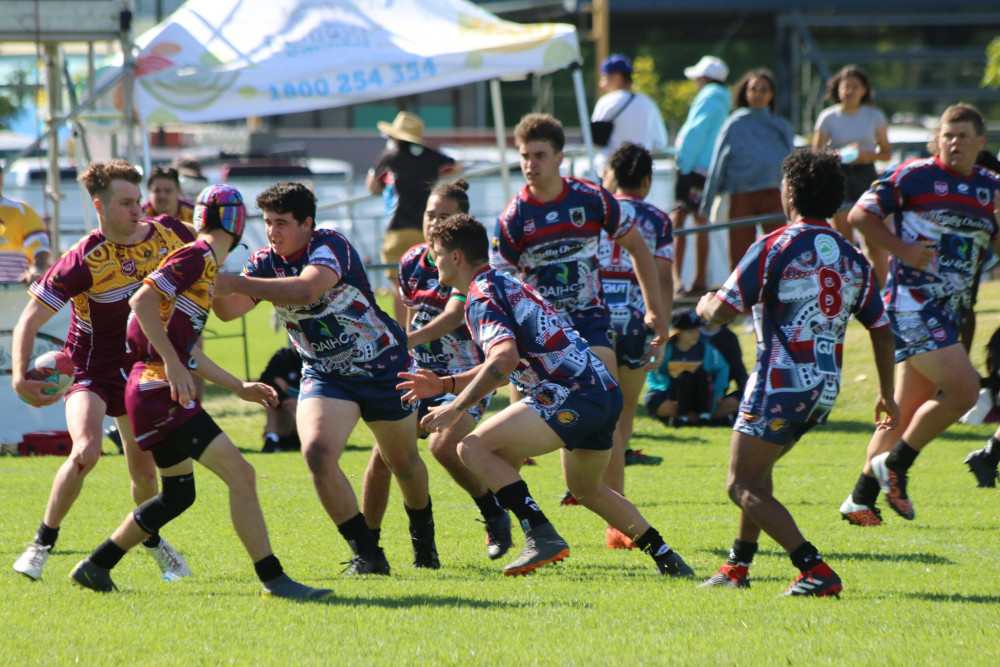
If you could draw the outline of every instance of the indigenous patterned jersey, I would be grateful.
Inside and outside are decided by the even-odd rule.
[[[960,322],[972,305],[973,287],[989,245],[998,232],[993,207],[994,192],[1000,187],[1000,176],[977,165],[970,176],[964,177],[944,167],[937,158],[909,160],[885,172],[855,205],[881,218],[892,215],[894,234],[907,243],[928,240],[936,242],[937,252],[927,268],[921,271],[905,264],[895,256],[890,256],[890,272],[884,292],[885,307],[891,311],[920,311],[929,300],[936,300]]]
[[[471,284],[466,307],[466,321],[476,343],[487,356],[495,344],[505,340],[514,340],[521,360],[509,378],[519,391],[527,393],[544,383],[558,384],[572,389],[615,388],[617,384],[605,367],[577,332],[567,324],[566,319],[531,287],[495,270],[483,269]]]
[[[175,217],[185,223],[193,223],[194,215],[194,204],[181,198],[178,203],[178,209],[173,217]],[[158,215],[155,211],[151,202],[147,201],[142,204],[142,215],[146,217],[154,217]]]
[[[144,279],[143,283],[152,287],[164,297],[160,304],[160,319],[180,359],[192,369],[196,368],[196,363],[191,357],[191,351],[204,329],[211,306],[218,268],[218,264],[213,250],[207,241],[199,240],[194,243],[180,248],[168,255],[161,265]],[[147,338],[137,319],[131,317],[127,332],[127,342],[133,360],[146,362],[148,372],[143,374],[143,380],[148,381],[153,375],[159,380],[166,381],[162,358]]]
[[[753,392],[744,397],[743,411],[755,414],[766,396],[770,402],[783,392],[823,392],[820,402],[831,404],[839,389],[843,342],[849,318],[853,315],[868,329],[888,326],[889,321],[877,292],[869,263],[857,249],[822,221],[801,220],[763,237],[753,244],[718,294],[723,301],[740,313],[752,307],[758,343],[757,363],[751,381]]]
[[[344,236],[332,230],[316,230],[304,251],[294,257],[284,258],[267,247],[253,253],[243,271],[250,277],[274,278],[298,276],[307,265],[316,265],[334,271],[339,281],[315,302],[307,305],[274,305],[278,317],[287,329],[290,340],[303,359],[305,367],[321,372],[349,376],[369,377],[405,370],[410,362],[405,345],[405,334],[396,322],[378,307],[361,260],[356,251]]]
[[[141,284],[143,279],[156,268],[170,252],[194,240],[191,231],[181,222],[166,215],[146,221],[152,225],[145,240],[130,246],[123,246],[110,241],[98,230],[83,238],[49,268],[44,277],[29,287],[30,295],[55,312],[72,301],[72,317],[65,345],[78,369],[98,371],[122,367],[126,351],[126,329],[130,308],[128,300]]]
[[[399,288],[403,303],[409,308],[415,311],[411,320],[411,330],[418,330],[443,312],[454,290],[438,283],[438,271],[428,254],[428,244],[424,243],[413,247],[399,261]],[[475,343],[466,325],[461,326],[439,338],[414,348],[413,356],[419,366],[439,374],[455,374],[469,369],[481,363],[482,355]]]
[[[0,197],[0,282],[17,281],[38,253],[50,249],[48,236],[42,222],[37,215],[27,204],[4,197]]]
[[[493,268],[510,273],[533,287],[560,312],[568,315],[575,312],[605,308],[597,257],[600,235],[602,230],[612,238],[619,238],[631,229],[621,214],[617,200],[603,188],[574,178],[565,178],[563,192],[551,203],[540,202],[531,197],[527,186],[510,202],[497,221],[490,261]]]
[[[598,257],[600,262],[604,296],[616,328],[620,331],[619,323],[629,319],[631,310],[637,310],[645,314],[645,306],[630,255],[607,235],[602,232]],[[615,195],[620,205],[623,219],[630,221],[630,226],[638,229],[655,259],[673,260],[672,224],[668,216],[650,203],[628,195]]]

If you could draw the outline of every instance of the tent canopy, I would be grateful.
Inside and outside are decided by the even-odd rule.
[[[466,0],[215,0],[211,3],[189,0],[173,15],[137,39],[135,104],[146,124],[215,121],[328,108],[408,95],[492,79],[522,77],[529,73],[546,73],[571,66],[581,60],[575,27],[564,24],[518,24],[502,20]]]

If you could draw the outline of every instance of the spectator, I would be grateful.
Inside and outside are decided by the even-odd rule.
[[[262,453],[274,453],[283,450],[300,450],[300,442],[298,437],[295,416],[298,402],[299,386],[301,378],[302,359],[293,346],[286,346],[275,352],[267,363],[259,381],[272,387],[277,392],[277,405],[266,404],[266,420]]]
[[[391,124],[381,121],[377,125],[379,130],[388,137],[386,150],[379,156],[366,178],[366,186],[372,194],[382,194],[386,207],[387,227],[383,238],[382,263],[397,264],[405,252],[413,246],[424,242],[422,227],[424,210],[432,188],[439,177],[445,174],[457,175],[462,170],[454,159],[423,145],[424,123],[417,115],[401,110]],[[404,326],[407,310],[397,290],[393,289],[394,315],[397,322]],[[385,273],[394,285],[399,271],[394,267]]]
[[[718,350],[701,337],[699,329],[704,323],[692,310],[681,310],[674,315],[672,335],[666,347],[663,363],[648,375],[647,381],[650,391],[646,394],[644,402],[650,414],[668,425],[707,425],[712,422],[723,423],[738,409],[739,400],[725,394],[729,384],[729,367]]]
[[[782,162],[794,147],[793,131],[787,120],[776,115],[776,87],[774,75],[762,67],[745,73],[733,89],[733,101],[736,109],[725,122],[718,136],[701,203],[701,213],[707,217],[716,194],[731,194],[729,219],[736,219],[782,213],[780,187]],[[734,269],[757,236],[755,225],[729,229],[730,272]],[[782,227],[783,221],[762,224],[765,234]]]
[[[615,149],[627,141],[642,146],[652,153],[661,152],[667,147],[667,132],[660,110],[656,103],[646,95],[632,90],[632,63],[625,55],[613,54],[604,60],[601,65],[600,88],[605,94],[597,100],[591,119],[595,129],[595,143],[599,143],[596,129],[603,123],[610,124],[610,133],[600,152],[594,157],[598,174],[604,179],[609,157]],[[609,190],[614,191],[613,185]]]
[[[725,62],[716,57],[704,56],[697,64],[684,70],[685,77],[695,82],[698,92],[676,139],[678,172],[675,190],[675,202],[672,218],[675,231],[683,228],[688,214],[694,214],[696,226],[704,225],[708,219],[699,212],[707,174],[711,164],[716,139],[731,108],[731,98],[724,84],[730,70]],[[709,245],[707,236],[698,233],[696,240],[696,254],[695,273],[690,292],[704,292],[707,286],[706,267]],[[684,237],[678,237],[675,242],[674,284],[680,293],[685,292],[681,279],[687,242]]]
[[[726,397],[732,397],[739,401],[748,382],[749,376],[743,361],[742,352],[738,336],[725,324],[709,322],[700,327],[701,336],[719,352],[729,366],[729,375],[730,387],[736,386]]]
[[[159,215],[169,215],[189,225],[193,222],[194,205],[190,202],[181,198],[181,188],[178,171],[172,167],[164,167],[158,166],[153,168],[147,181],[149,200],[142,205],[142,216],[147,217],[155,217]]]
[[[51,254],[48,235],[41,219],[26,203],[14,200],[3,196],[3,169],[0,165],[0,282],[33,282],[43,275],[51,262]]]
[[[821,112],[816,121],[813,142],[813,149],[833,149],[840,155],[845,181],[845,204],[852,206],[869,188],[877,176],[874,161],[891,159],[891,145],[887,136],[888,122],[883,112],[874,106],[872,90],[866,72],[855,65],[846,65],[827,84],[826,98],[834,105]],[[884,249],[867,244],[866,250],[879,284],[884,287],[888,269],[888,257]],[[855,238],[853,228],[848,222],[848,211],[837,211],[832,220],[834,228],[852,243]]]

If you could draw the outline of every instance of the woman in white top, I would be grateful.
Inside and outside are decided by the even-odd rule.
[[[840,154],[845,181],[845,204],[853,205],[878,177],[873,162],[888,160],[891,156],[891,146],[887,136],[888,122],[883,112],[874,106],[872,92],[868,77],[864,70],[853,64],[843,67],[828,83],[826,97],[833,105],[823,110],[818,117],[814,128],[813,149],[832,149]],[[866,248],[880,285],[884,285],[888,265],[886,253],[879,248]],[[840,211],[833,218],[833,227],[849,240],[855,242],[853,230],[847,221],[847,211]]]

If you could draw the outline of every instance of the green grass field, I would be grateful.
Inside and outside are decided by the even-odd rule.
[[[734,535],[737,511],[724,494],[729,435],[725,429],[667,429],[643,415],[637,421],[633,446],[666,458],[660,467],[628,467],[627,494],[699,575],[698,581],[660,578],[647,555],[604,548],[604,522],[583,508],[557,506],[564,487],[556,455],[522,471],[536,498],[571,546],[571,558],[524,578],[503,578],[501,562],[488,561],[475,507],[422,448],[430,472],[442,570],[414,570],[400,494],[395,488],[381,539],[393,568],[392,577],[343,578],[349,550],[321,508],[298,453],[259,455],[263,411],[211,388],[205,404],[257,469],[259,491],[275,551],[293,578],[336,590],[335,598],[314,604],[262,598],[250,563],[229,522],[225,487],[203,468],[196,468],[198,501],[162,533],[186,555],[196,576],[173,584],[162,581],[152,560],[142,552],[130,553],[113,573],[121,593],[101,595],[75,588],[67,573],[114,529],[131,507],[124,457],[108,454],[90,476],[39,583],[20,577],[9,568],[39,524],[59,458],[0,458],[0,559],[4,564],[0,663],[323,664],[996,664],[1000,655],[1000,580],[991,570],[1000,537],[999,489],[978,489],[962,462],[967,452],[982,445],[993,426],[955,426],[919,456],[910,479],[917,519],[906,523],[885,507],[886,526],[874,529],[853,527],[841,520],[838,509],[857,478],[871,429],[875,379],[866,333],[854,323],[847,340],[843,392],[829,424],[812,432],[775,470],[776,493],[845,582],[841,600],[778,598],[796,573],[785,553],[765,536],[752,571],[753,588],[740,591],[696,588],[721,565]],[[263,306],[249,318],[252,375],[256,375],[283,337],[270,331]],[[989,282],[981,295],[975,362],[982,368],[982,346],[1000,323],[1000,288]],[[372,440],[363,425],[354,432],[342,462],[358,493]],[[237,339],[208,340],[207,353],[241,375],[242,350]],[[752,333],[740,336],[748,360],[753,354]],[[232,325],[211,324],[216,333],[232,332]]]

